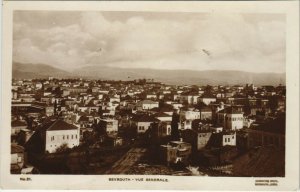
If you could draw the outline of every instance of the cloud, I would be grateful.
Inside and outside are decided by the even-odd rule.
[[[181,19],[188,14],[164,17],[164,13],[153,13],[154,17],[141,13],[128,13],[121,18],[117,18],[118,12],[103,13],[99,12],[71,12],[72,17],[62,17],[62,21],[59,21],[53,12],[41,12],[42,16],[31,21],[28,16],[20,17],[16,11],[17,16],[14,22],[14,41],[13,56],[15,61],[26,63],[43,63],[70,70],[88,65],[105,65],[117,67],[128,67],[170,69],[206,70],[213,69],[240,70],[258,72],[285,72],[285,24],[284,17],[270,16],[266,19],[251,19],[252,15],[232,14],[221,15],[217,14],[189,14],[187,20]],[[67,15],[67,12],[61,12],[59,16]],[[203,49],[208,50],[211,54],[204,53]],[[23,11],[20,15],[27,15]],[[32,15],[34,11],[28,11]],[[34,13],[36,17],[39,13]]]

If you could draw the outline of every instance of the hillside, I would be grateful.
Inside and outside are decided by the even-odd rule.
[[[74,76],[70,73],[65,71],[48,65],[42,64],[26,64],[18,63],[14,62],[12,66],[12,77],[17,79],[30,78],[28,79],[35,78],[43,78],[51,76],[59,78],[66,77],[70,77]]]
[[[130,68],[122,68],[100,67],[86,67],[76,70],[72,73],[86,77],[97,78],[119,80],[124,80],[142,78],[148,78],[168,84],[198,84],[207,85],[205,84],[218,85],[220,84],[225,85],[230,85],[252,83],[256,85],[277,85],[280,83],[285,84],[285,74],[267,73],[254,73],[239,71],[212,70],[206,71],[177,70],[160,70],[152,69]]]
[[[93,66],[85,67],[69,72],[44,64],[29,64],[13,63],[13,78],[42,78],[50,76],[59,78],[74,77],[78,77],[109,80],[130,80],[142,78],[147,78],[168,84],[175,84],[180,85],[184,84],[213,85],[230,85],[252,83],[256,85],[272,85],[285,84],[285,73],[276,74],[278,73],[253,73],[240,71],[218,70],[201,71],[181,70],[165,70],[134,68],[117,68],[101,66]]]

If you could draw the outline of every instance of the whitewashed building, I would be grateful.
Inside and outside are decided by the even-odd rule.
[[[231,130],[235,130],[242,129],[244,126],[244,119],[243,112],[237,108],[231,107],[227,107],[229,108],[226,108],[217,112],[217,124],[224,127],[224,129]]]
[[[192,129],[192,121],[196,119],[200,119],[200,111],[197,109],[191,108],[183,109],[182,107],[179,114],[180,118],[179,129]]]
[[[236,146],[236,132],[232,132],[230,133],[223,133],[222,142],[222,146],[228,146],[226,145],[232,146]]]
[[[112,135],[117,134],[118,132],[118,120],[114,119],[101,119],[99,123],[103,126],[107,134]]]
[[[154,108],[159,107],[159,103],[155,101],[147,100],[142,100],[144,101],[139,101],[137,104],[137,109],[140,110],[148,110]]]
[[[72,148],[79,145],[80,132],[78,127],[74,126],[76,125],[69,124],[62,120],[55,120],[50,123],[46,125],[45,130],[45,151],[51,153],[52,153],[56,152],[57,148],[58,148],[63,145],[66,144],[68,148]]]
[[[159,120],[151,116],[147,115],[143,115],[139,116],[136,116],[131,119],[131,125],[135,125],[137,130],[137,132],[138,134],[145,133],[150,127],[152,123],[156,122],[160,121]]]

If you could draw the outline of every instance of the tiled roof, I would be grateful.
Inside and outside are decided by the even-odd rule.
[[[202,98],[217,98],[211,93],[206,92],[204,93],[199,97]]]
[[[153,117],[171,117],[171,115],[169,115],[163,112],[160,112],[155,114],[154,113]]]
[[[77,129],[77,127],[62,120],[58,119],[56,120],[50,120],[45,123],[43,123],[42,128],[43,129],[48,130],[46,131],[50,131],[67,130],[73,130]]]
[[[191,91],[187,91],[189,92],[185,92],[180,95],[187,96],[199,96],[199,93],[197,92]]]
[[[231,106],[229,107],[228,107],[224,109],[219,111],[218,113],[234,114],[241,114],[243,113],[236,108]]]
[[[161,108],[157,107],[150,109],[150,111],[157,112],[173,112],[174,110],[172,105],[168,105],[171,107],[159,107]]]
[[[152,116],[151,116],[144,114],[142,115],[137,115],[132,118],[132,121],[139,122],[158,122],[159,120]]]

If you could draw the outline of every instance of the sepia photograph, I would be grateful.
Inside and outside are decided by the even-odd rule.
[[[203,178],[251,178],[253,187],[279,186],[280,180],[287,178],[287,147],[287,114],[291,114],[292,107],[286,101],[296,99],[288,93],[288,58],[287,44],[289,32],[287,14],[283,12],[189,11],[140,10],[108,9],[99,10],[17,9],[11,11],[11,57],[9,71],[2,71],[10,74],[7,84],[9,98],[4,97],[2,101],[7,103],[9,114],[5,119],[11,127],[6,127],[5,135],[9,141],[9,151],[6,158],[9,162],[8,174],[30,184],[35,176],[75,176],[79,178],[86,176],[108,176],[107,181],[114,185],[119,182],[143,182],[170,183],[170,178],[193,178],[194,183]],[[296,112],[292,120],[299,122],[299,113],[297,105]],[[298,129],[297,124],[289,128]],[[130,178],[138,175],[143,177]]]

